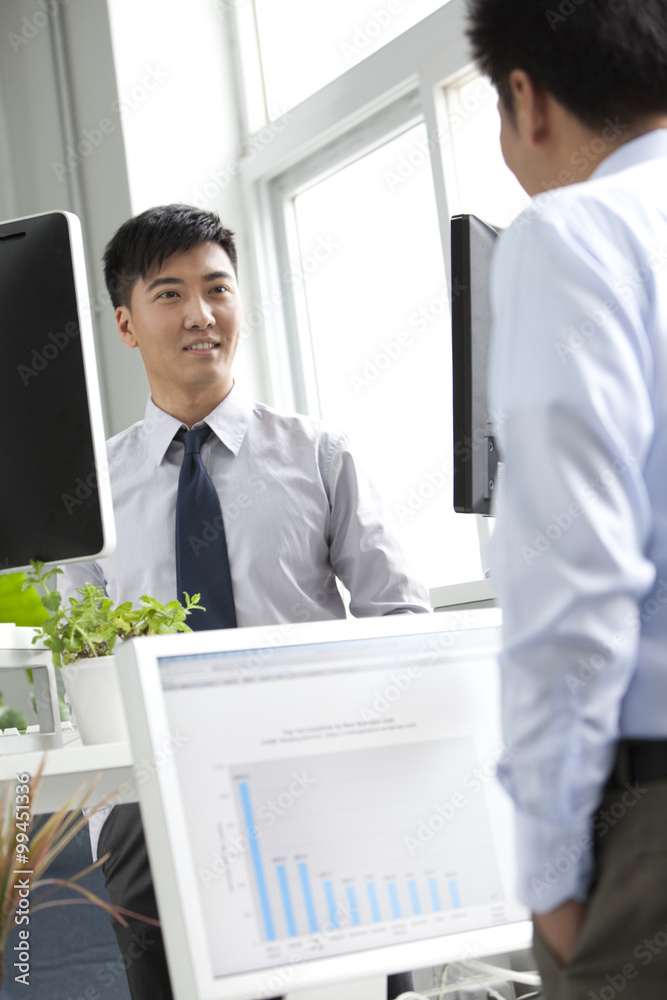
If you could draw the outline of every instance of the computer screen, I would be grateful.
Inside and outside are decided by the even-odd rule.
[[[80,225],[77,217],[65,212],[52,212],[0,224],[0,346],[3,354],[0,372],[0,481],[0,571],[27,569],[31,559],[61,563],[102,556],[112,551],[114,543],[113,516],[108,474]]]
[[[515,751],[500,738],[497,664],[498,612],[481,611],[230,630],[132,641],[119,654],[143,818],[175,994],[178,1000],[226,1000],[282,994],[297,989],[529,946],[531,937],[525,909],[515,901],[511,805],[494,778],[497,762]]]
[[[473,215],[458,215],[451,220],[453,396],[454,462],[454,507],[457,512],[491,515],[498,457],[487,399],[487,371],[492,323],[489,286],[491,263],[495,242],[501,230],[484,222]]]

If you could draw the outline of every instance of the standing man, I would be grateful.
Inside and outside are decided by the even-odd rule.
[[[398,543],[385,528],[379,498],[357,469],[344,435],[330,431],[318,421],[247,402],[233,382],[232,371],[243,319],[233,235],[213,213],[181,205],[152,208],[122,225],[105,251],[105,275],[122,341],[141,352],[151,392],[144,419],[108,441],[108,457],[118,539],[116,551],[104,561],[69,565],[60,580],[64,599],[86,582],[101,585],[114,601],[136,601],[146,592],[164,602],[200,591],[206,612],[193,612],[188,622],[194,628],[214,628],[344,618],[346,612],[335,581],[339,578],[349,590],[352,615],[369,616],[430,610],[427,591],[412,577]],[[138,805],[121,805],[90,820],[93,849],[110,855],[103,869],[112,902],[150,917],[157,913]],[[114,923],[133,1000],[171,1000],[172,995],[161,936],[157,929],[133,920],[128,929]],[[409,987],[409,976],[390,977],[390,997]]]
[[[494,331],[490,381],[493,410],[507,414],[498,432],[504,469],[490,560],[504,616],[503,705],[506,736],[523,749],[504,768],[503,780],[516,804],[521,899],[534,910],[535,950],[548,1000],[665,1000],[667,979],[667,2],[659,0],[469,0],[469,34],[477,62],[499,88],[502,154],[534,202],[499,239],[492,280]]]

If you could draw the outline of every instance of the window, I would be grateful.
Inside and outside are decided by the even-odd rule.
[[[497,92],[488,79],[480,77],[476,71],[472,71],[451,82],[445,89],[445,97],[450,135],[448,146],[450,154],[446,174],[451,214],[473,213],[494,225],[505,228],[528,203],[529,198],[503,162],[499,141],[500,124],[497,109]]]
[[[256,311],[266,326],[266,351],[276,405],[297,408],[345,429],[384,497],[390,517],[418,574],[431,587],[483,577],[477,519],[454,513],[452,503],[451,350],[448,284],[450,214],[470,211],[498,225],[506,225],[527,200],[504,165],[497,147],[498,121],[494,88],[471,71],[464,33],[462,0],[451,0],[392,39],[376,36],[376,51],[331,79],[334,61],[323,53],[320,80],[331,80],[284,117],[285,126],[252,154],[243,167],[253,220],[260,298]],[[309,60],[290,52],[284,42],[280,63],[304,69],[304,80],[283,80],[285,107],[318,83],[314,74],[307,83]],[[351,4],[338,4],[339,15],[326,22],[330,45],[339,45]],[[286,8],[255,0],[258,23],[269,9]],[[264,41],[262,51],[266,76],[279,75],[279,66],[269,73]],[[273,24],[274,43],[280,50],[279,25]]]
[[[320,0],[316,3],[310,0],[254,0],[254,16],[262,73],[265,104],[271,118],[280,110],[287,111],[398,36],[443,5],[442,0]]]

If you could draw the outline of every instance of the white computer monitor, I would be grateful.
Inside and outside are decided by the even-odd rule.
[[[205,632],[134,640],[118,653],[142,812],[175,995],[180,1000],[234,1000],[275,995],[347,980],[528,947],[531,934],[525,909],[515,901],[511,804],[494,778],[497,760],[516,751],[504,744],[500,733],[497,655],[499,612],[488,610]]]

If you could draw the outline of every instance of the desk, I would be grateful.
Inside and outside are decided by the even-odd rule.
[[[101,772],[102,777],[85,805],[92,806],[110,793],[119,788],[122,802],[138,801],[132,766],[132,753],[129,743],[105,744],[83,746],[77,734],[70,734],[70,739],[62,749],[48,749],[41,786],[35,806],[36,813],[51,813],[60,808],[77,790],[83,782],[89,783]],[[0,755],[0,781],[14,780],[16,773],[26,772],[32,775],[36,774],[43,755],[40,750],[26,753]]]
[[[57,722],[55,734],[43,737],[43,742],[52,744],[46,751],[47,755],[40,791],[35,807],[36,813],[51,813],[60,808],[84,783],[90,784],[100,772],[100,781],[86,804],[92,806],[116,789],[121,789],[121,802],[138,801],[132,769],[132,752],[129,742],[83,746],[76,732],[62,730],[62,747],[60,726]],[[15,671],[30,668],[37,674],[36,668],[50,665],[51,655],[41,644],[32,645],[34,629],[2,624],[0,628],[0,667]],[[19,747],[19,752],[0,753],[0,782],[13,780],[18,773],[36,774],[45,750],[32,748],[27,752],[20,751],[21,741],[26,737],[0,737],[5,740],[9,739]],[[44,721],[52,723],[58,716],[55,688],[50,689],[44,678],[42,697],[36,698],[41,723],[41,711],[43,707],[49,709]]]

